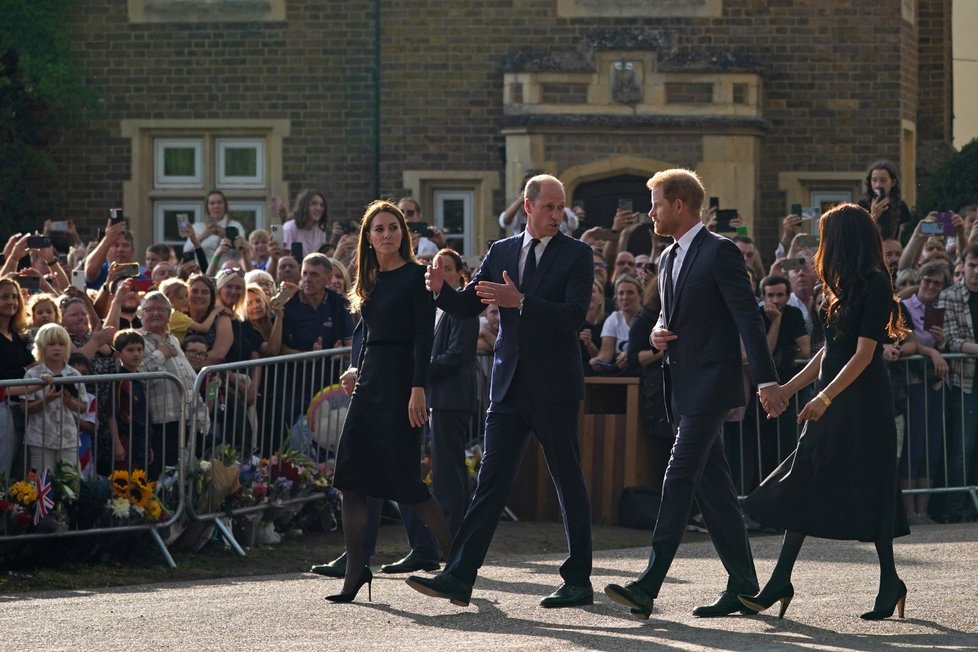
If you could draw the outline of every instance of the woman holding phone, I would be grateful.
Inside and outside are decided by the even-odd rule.
[[[243,238],[247,235],[246,230],[240,222],[230,218],[228,202],[222,191],[213,190],[208,193],[206,200],[205,216],[203,220],[199,220],[191,225],[195,235],[195,240],[189,237],[184,246],[184,252],[193,252],[198,246],[203,250],[207,261],[218,269],[222,268],[228,261],[234,259],[233,255],[225,253],[238,247],[237,237]],[[236,236],[230,244],[215,262],[214,257],[218,248],[227,237],[229,228],[233,230],[230,234]],[[202,269],[208,269],[206,264]]]
[[[897,487],[896,431],[891,382],[883,357],[884,345],[907,335],[888,276],[878,224],[865,209],[853,204],[842,204],[826,212],[820,219],[821,240],[814,262],[825,291],[820,316],[825,325],[826,344],[799,373],[781,387],[787,399],[815,381],[818,392],[799,412],[798,421],[805,424],[795,450],[743,503],[744,510],[754,520],[786,530],[781,551],[771,579],[757,596],[740,595],[742,604],[759,612],[780,601],[782,618],[794,594],[790,575],[806,536],[874,542],[880,563],[879,589],[874,608],[860,617],[869,620],[884,619],[898,609],[901,618],[907,589],[896,572],[892,538],[910,533]]]
[[[282,227],[284,247],[288,251],[294,242],[301,244],[303,254],[318,252],[320,246],[328,242],[329,238],[327,231],[327,207],[324,193],[317,190],[304,190],[297,199],[295,208],[290,219]],[[297,258],[301,265],[302,255]]]
[[[879,226],[883,239],[898,239],[903,225],[911,221],[910,209],[901,197],[899,173],[896,164],[888,160],[880,159],[870,165],[865,179],[866,197],[859,202],[860,206],[868,210]]]

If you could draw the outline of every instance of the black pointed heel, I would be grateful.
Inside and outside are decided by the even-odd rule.
[[[899,583],[895,595],[884,597],[881,593],[877,596],[873,610],[862,614],[860,617],[865,620],[880,620],[891,617],[896,609],[899,618],[903,619],[905,610],[905,601],[907,593],[907,588],[903,581],[899,579]]]
[[[373,576],[369,567],[365,566],[353,590],[349,592],[343,592],[338,594],[325,597],[325,600],[337,603],[348,603],[353,602],[361,588],[366,584],[368,589],[368,601],[372,601],[372,592],[371,588]]]
[[[794,595],[793,585],[789,582],[786,586],[776,590],[769,590],[768,586],[756,596],[739,595],[738,597],[741,603],[747,607],[758,612],[764,611],[769,608],[776,602],[780,602],[780,606],[778,618],[782,620]]]

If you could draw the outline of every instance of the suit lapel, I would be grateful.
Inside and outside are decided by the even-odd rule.
[[[704,227],[694,239],[684,257],[682,265],[673,293],[673,299],[672,314],[676,313],[677,307],[680,303],[682,299],[682,291],[690,270],[695,263],[700,251],[702,245],[709,233],[710,232]]]
[[[523,241],[521,233],[519,236],[514,236],[512,240],[512,245],[507,253],[504,263],[504,268],[513,282],[519,285],[520,280],[519,259]],[[504,282],[500,273],[499,284]]]

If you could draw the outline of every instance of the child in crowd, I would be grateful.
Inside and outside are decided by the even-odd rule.
[[[113,390],[111,410],[108,419],[108,427],[112,438],[115,464],[116,468],[131,470],[138,469],[146,470],[153,454],[147,447],[147,436],[149,417],[144,381],[125,378],[116,382]],[[113,343],[121,374],[138,373],[144,356],[145,340],[137,330],[126,329],[116,332]]]
[[[214,321],[224,309],[220,307],[215,307],[204,321],[200,323],[194,321],[189,315],[189,290],[186,282],[181,279],[171,278],[163,282],[159,288],[170,302],[172,309],[168,328],[171,334],[182,342],[188,332],[205,333],[209,331]]]
[[[83,383],[52,384],[55,377],[80,377],[80,373],[67,363],[71,350],[71,340],[66,330],[59,324],[50,323],[41,327],[36,334],[33,350],[38,364],[27,370],[24,379],[40,379],[47,384],[23,396],[23,406],[26,413],[25,442],[28,449],[29,467],[42,474],[45,469],[56,470],[59,459],[76,466],[78,455],[78,428],[77,415],[86,410],[89,402]]]
[[[256,229],[249,234],[248,241],[252,250],[251,263],[252,269],[266,271],[271,260],[269,248],[270,235],[267,231],[260,229]]]
[[[87,384],[85,388],[88,396],[87,407],[80,415],[79,422],[79,432],[78,463],[80,475],[84,479],[95,479],[95,466],[93,456],[94,449],[92,445],[97,421],[97,401],[94,391],[88,392]],[[69,365],[83,376],[92,375],[90,362],[87,357],[80,353],[76,352],[69,355]]]
[[[56,297],[49,293],[44,292],[32,295],[27,304],[27,311],[31,318],[31,324],[27,331],[28,346],[31,345],[38,330],[44,325],[50,323],[61,323],[61,318],[60,311],[58,307]]]

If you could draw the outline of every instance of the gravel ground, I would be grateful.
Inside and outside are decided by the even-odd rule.
[[[409,588],[400,577],[380,576],[373,583],[373,601],[368,603],[365,588],[354,605],[326,604],[322,596],[339,591],[339,582],[303,573],[207,581],[139,585],[122,588],[0,595],[0,650],[116,650],[137,645],[163,650],[426,650],[578,649],[757,650],[811,649],[826,650],[978,650],[978,526],[966,524],[922,527],[896,543],[897,565],[909,588],[906,620],[860,621],[858,614],[872,608],[878,577],[872,545],[818,540],[807,541],[793,578],[796,594],[783,622],[772,615],[695,620],[690,613],[695,605],[710,601],[724,587],[725,575],[709,541],[700,536],[684,542],[649,621],[635,621],[600,591],[606,583],[628,581],[644,566],[647,549],[634,548],[595,552],[593,580],[597,593],[593,607],[543,611],[536,602],[559,583],[560,554],[522,555],[494,545],[467,610],[420,595]],[[761,581],[771,574],[780,539],[769,536],[752,539]],[[506,530],[518,533],[519,523]]]

